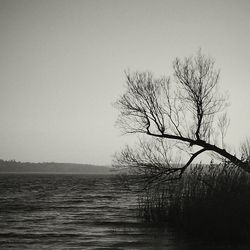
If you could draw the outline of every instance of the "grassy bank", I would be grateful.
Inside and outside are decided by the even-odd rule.
[[[159,225],[165,225],[170,224],[176,228],[179,232],[183,232],[201,238],[206,238],[212,240],[217,240],[242,242],[250,241],[250,176],[232,165],[226,163],[220,166],[216,165],[203,166],[201,165],[195,166],[181,178],[178,182],[168,183],[164,185],[159,185],[149,189],[142,193],[139,198],[139,217],[148,223],[155,223]]]

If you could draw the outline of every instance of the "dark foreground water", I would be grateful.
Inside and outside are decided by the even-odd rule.
[[[66,175],[10,174],[0,175],[0,249],[14,249],[18,250],[23,249],[51,249],[55,250],[60,249],[165,249],[169,250],[180,249],[194,249],[195,245],[177,238],[175,234],[170,230],[157,228],[146,226],[136,219],[136,195],[123,189],[111,176]],[[196,249],[202,249],[198,245]],[[204,248],[205,249],[216,249],[214,248]]]

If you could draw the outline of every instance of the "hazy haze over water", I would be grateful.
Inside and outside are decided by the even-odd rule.
[[[221,70],[221,88],[228,91],[231,104],[229,111],[231,123],[228,133],[227,142],[236,147],[246,136],[250,136],[249,128],[250,124],[250,84],[248,74],[250,63],[250,2],[246,0],[235,1],[231,0],[217,1],[109,1],[79,1],[53,0],[49,1],[13,0],[0,0],[0,113],[1,117],[0,130],[0,158],[33,161],[81,162],[96,164],[110,164],[112,154],[121,148],[123,144],[132,139],[120,137],[120,131],[114,128],[117,113],[111,104],[122,92],[124,81],[124,70],[150,70],[158,75],[172,75],[171,65],[175,56],[184,57],[196,52],[199,47],[207,54],[215,58],[216,64]]]

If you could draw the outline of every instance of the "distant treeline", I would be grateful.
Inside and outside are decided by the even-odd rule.
[[[104,166],[100,166],[87,164],[65,163],[45,162],[41,163],[23,162],[12,160],[7,161],[0,159],[0,173],[72,173],[93,174],[108,174],[112,173],[110,167]]]

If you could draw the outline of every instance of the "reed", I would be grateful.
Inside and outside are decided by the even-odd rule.
[[[221,165],[197,165],[192,167],[179,181],[153,187],[140,194],[138,203],[139,211],[138,215],[146,222],[162,225],[170,224],[180,231],[196,236],[215,240],[242,241],[248,241],[250,238],[250,175],[228,163]]]

